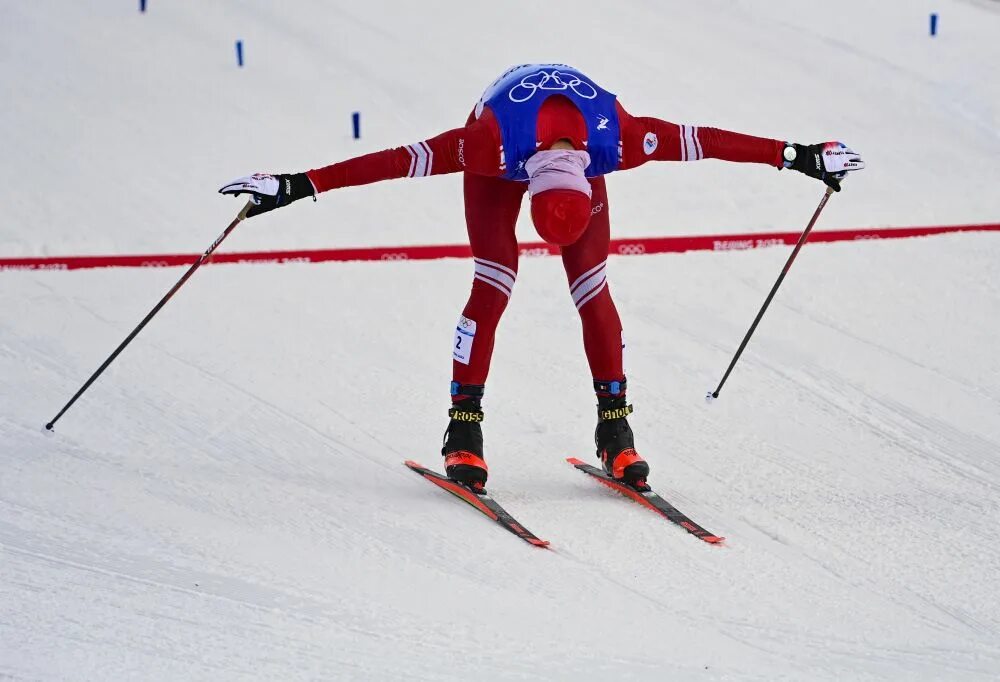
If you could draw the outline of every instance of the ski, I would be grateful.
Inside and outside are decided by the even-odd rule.
[[[540,539],[519,523],[484,490],[478,492],[474,491],[469,487],[431,470],[412,460],[406,460],[405,465],[412,470],[427,480],[462,500],[504,528],[528,543],[537,547],[548,547],[549,541]]]
[[[602,470],[575,458],[567,458],[568,462],[581,471],[590,475],[601,483],[644,506],[648,507],[673,523],[681,527],[694,536],[710,544],[721,544],[725,538],[713,534],[694,522],[690,518],[648,487],[644,490],[638,489],[620,481],[614,479]]]

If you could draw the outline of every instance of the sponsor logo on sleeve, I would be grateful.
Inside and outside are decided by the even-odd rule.
[[[643,141],[643,151],[647,156],[652,154],[656,149],[658,145],[658,138],[656,134],[652,132],[647,132]]]

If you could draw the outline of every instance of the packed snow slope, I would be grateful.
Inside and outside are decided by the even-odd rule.
[[[144,679],[990,680],[1000,676],[1000,236],[968,234],[927,239],[810,246],[803,251],[718,402],[708,407],[701,398],[716,383],[789,250],[609,259],[610,280],[625,323],[633,425],[659,491],[727,541],[713,548],[593,483],[562,460],[591,457],[594,406],[577,322],[558,259],[526,259],[497,341],[484,424],[493,494],[553,548],[532,549],[402,467],[407,457],[434,466],[446,416],[452,325],[465,299],[472,270],[468,261],[212,267],[200,270],[48,436],[40,429],[181,274],[181,269],[0,273],[0,678],[21,680]],[[585,68],[639,113],[809,142],[837,136],[864,152],[870,167],[830,202],[820,228],[997,221],[1000,19],[994,2],[732,2],[504,3],[494,9],[458,2],[150,2],[146,15],[122,3],[3,2],[0,22],[2,255],[202,251],[239,206],[213,194],[220,183],[253,170],[297,170],[430,135],[460,123],[486,83],[512,62],[558,59]],[[707,162],[647,167],[609,179],[618,236],[801,227],[822,193],[816,182],[785,172]],[[458,178],[448,176],[337,192],[246,223],[225,243],[227,249],[454,242],[464,237]],[[350,140],[350,112],[362,111],[363,138]],[[929,10],[941,14],[939,37],[926,36]],[[245,41],[246,66],[235,67],[234,40]]]

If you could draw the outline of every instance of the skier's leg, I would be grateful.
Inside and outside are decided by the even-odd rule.
[[[584,345],[591,370],[598,401],[598,424],[595,435],[598,455],[609,473],[614,477],[636,483],[644,480],[649,470],[648,466],[635,450],[633,434],[626,419],[632,410],[625,397],[626,383],[623,365],[623,342],[621,321],[611,295],[606,276],[606,264],[610,241],[609,205],[604,177],[592,179],[592,217],[587,229],[578,241],[562,249],[562,256],[573,300],[581,317]]]
[[[515,225],[527,184],[466,173],[464,179],[465,213],[469,238],[474,258],[474,276],[470,295],[459,321],[453,352],[453,380],[462,385],[483,385],[488,375],[496,328],[508,302],[516,277],[518,262],[518,249],[515,233]]]
[[[526,184],[465,173],[464,182],[465,213],[470,243],[474,257],[474,276],[470,295],[457,325],[453,343],[453,378],[451,390],[453,404],[449,414],[451,418],[442,451],[448,476],[480,488],[487,479],[487,470],[483,455],[483,441],[480,423],[483,418],[481,403],[492,354],[496,329],[511,294],[517,273],[518,251],[515,233],[515,226]]]
[[[620,382],[624,381],[623,360],[622,327],[618,312],[611,296],[606,277],[606,263],[610,240],[610,226],[606,188],[604,178],[592,179],[592,214],[590,224],[577,242],[562,248],[562,257],[569,283],[571,295],[581,317],[584,346],[593,377],[596,382]]]

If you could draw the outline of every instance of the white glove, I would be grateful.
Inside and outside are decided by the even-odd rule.
[[[821,180],[836,191],[840,191],[840,181],[844,179],[848,172],[864,169],[865,164],[860,155],[841,142],[833,141],[813,145],[787,144],[784,150],[784,166]]]
[[[316,192],[306,173],[273,175],[264,173],[255,173],[254,175],[243,177],[228,183],[219,189],[219,193],[235,196],[245,193],[250,195],[250,200],[256,205],[247,212],[248,218],[289,204],[306,196],[313,196],[314,200]]]

